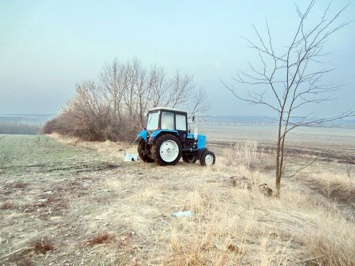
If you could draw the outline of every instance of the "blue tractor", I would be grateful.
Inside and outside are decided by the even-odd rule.
[[[138,153],[141,160],[148,163],[154,162],[161,166],[170,165],[175,165],[182,157],[184,162],[190,163],[194,163],[199,159],[202,166],[213,165],[215,162],[215,156],[213,152],[209,151],[206,147],[206,136],[190,133],[188,126],[188,121],[187,112],[171,108],[161,107],[155,107],[157,108],[150,109],[147,115],[147,127],[139,133],[136,139],[138,143]]]

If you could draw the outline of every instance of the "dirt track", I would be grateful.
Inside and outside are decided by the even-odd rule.
[[[302,129],[292,131],[287,135],[286,144],[286,155],[296,156],[308,158],[318,157],[318,160],[351,164],[355,164],[355,128],[300,128]],[[235,143],[241,142],[252,141],[256,142],[259,150],[268,153],[273,153],[276,147],[277,129],[275,126],[212,126],[201,126],[201,133],[207,135],[208,144],[216,150],[223,148],[229,147]]]
[[[285,149],[286,155],[291,156],[296,156],[318,158],[318,160],[329,162],[335,162],[355,165],[355,147],[348,145],[329,145],[325,146],[321,144],[313,143],[315,144],[300,145],[293,143],[287,143],[287,147]],[[270,154],[275,153],[276,149],[276,145],[272,143],[268,142],[258,142],[258,152],[262,151]],[[236,142],[210,141],[209,145],[213,150],[220,151],[227,147],[233,146]]]

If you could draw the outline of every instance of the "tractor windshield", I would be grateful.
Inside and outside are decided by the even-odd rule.
[[[147,126],[147,130],[150,131],[157,130],[159,126],[159,119],[160,111],[156,111],[158,112],[152,112],[148,114]]]

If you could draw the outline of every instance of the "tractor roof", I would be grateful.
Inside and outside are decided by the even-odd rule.
[[[164,110],[169,111],[182,113],[186,113],[188,112],[179,109],[166,107],[153,107],[155,108],[151,108],[149,111],[149,112],[154,111]]]

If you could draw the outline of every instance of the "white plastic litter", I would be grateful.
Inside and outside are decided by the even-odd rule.
[[[188,217],[192,216],[192,211],[182,211],[174,213],[173,212],[173,217]]]
[[[130,154],[125,152],[124,155],[125,156],[124,161],[128,162],[129,161],[137,161],[137,155],[133,154]]]

